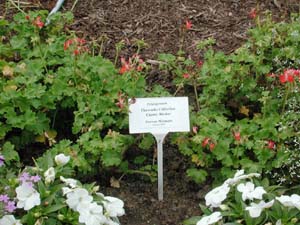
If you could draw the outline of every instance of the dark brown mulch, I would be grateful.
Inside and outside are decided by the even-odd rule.
[[[299,0],[257,0],[144,0],[97,0],[83,1],[79,0],[74,9],[75,20],[71,28],[76,30],[78,35],[89,40],[96,40],[103,45],[102,55],[111,59],[115,58],[115,44],[124,39],[126,44],[121,52],[121,56],[129,56],[136,51],[135,40],[142,39],[148,44],[148,48],[142,50],[140,53],[143,59],[155,59],[158,53],[177,53],[182,35],[180,29],[188,18],[193,24],[192,29],[186,33],[183,50],[195,60],[201,59],[201,55],[196,49],[196,42],[210,37],[215,38],[217,42],[215,49],[230,53],[243,44],[247,37],[247,30],[254,25],[254,21],[249,18],[249,11],[259,3],[260,14],[267,10],[271,11],[275,20],[282,20],[291,12],[300,11]],[[156,183],[152,183],[139,176],[130,175],[123,177],[120,189],[104,187],[105,194],[120,197],[125,203],[126,215],[121,218],[121,224],[126,225],[180,225],[185,218],[201,214],[198,204],[207,188],[192,182],[186,177],[185,172],[189,160],[180,155],[175,147],[165,146],[165,165],[164,169],[165,181],[165,194],[163,202],[157,201],[157,190]],[[27,3],[35,9],[51,9],[56,3],[52,0],[21,1]],[[158,74],[151,72],[147,79],[151,84],[160,81],[163,85],[166,80],[157,78]],[[71,0],[66,0],[62,11],[71,9],[75,1]],[[0,0],[0,16],[4,15],[6,1]],[[16,10],[8,9],[6,15],[10,15]],[[108,185],[109,181],[100,182]]]

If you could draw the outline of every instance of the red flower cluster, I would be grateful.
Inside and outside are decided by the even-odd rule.
[[[200,60],[197,62],[197,67],[200,68],[202,67],[204,62]]]
[[[287,69],[282,73],[284,74],[279,75],[279,79],[281,83],[283,83],[290,82],[290,83],[294,82],[296,76],[297,77],[298,77],[300,81],[300,70],[292,69]]]
[[[234,139],[237,141],[240,141],[241,139],[241,135],[239,131],[234,131],[236,132],[233,132]]]
[[[117,101],[116,106],[120,108],[121,109],[123,109],[125,106],[125,98],[124,98],[122,93],[120,91],[118,94],[118,103]]]
[[[32,22],[32,24],[40,29],[44,27],[44,22],[42,22],[41,17],[42,16],[37,16],[36,19],[35,18]],[[26,20],[30,21],[30,17],[31,16],[27,15],[25,17]]]
[[[276,148],[275,142],[271,140],[268,140],[267,143],[267,148],[273,150]]]
[[[193,133],[196,134],[198,133],[198,127],[197,126],[193,126],[192,129]]]
[[[186,20],[185,24],[185,28],[186,30],[190,30],[192,27],[192,22],[190,20]]]
[[[145,62],[142,60],[138,54],[134,54],[133,56],[128,59],[128,61],[123,57],[121,57],[121,65],[122,65],[120,69],[119,68],[119,73],[122,74],[123,74],[132,70],[141,71],[145,66]]]
[[[190,78],[190,74],[186,73],[185,73],[181,76],[185,79],[189,79]]]
[[[65,41],[64,45],[64,49],[65,51],[69,49],[70,47],[73,51],[73,53],[75,56],[87,51],[88,51],[88,49],[86,45],[86,40],[79,38],[73,38],[75,39],[70,39],[66,41]]]
[[[257,12],[255,8],[252,8],[249,14],[249,16],[251,19],[255,19],[257,16]]]
[[[202,147],[205,148],[207,146],[209,146],[210,151],[214,151],[213,150],[215,147],[215,143],[210,139],[212,138],[206,137],[202,142]]]

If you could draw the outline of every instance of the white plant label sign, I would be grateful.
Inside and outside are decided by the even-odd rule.
[[[155,98],[142,98],[130,99],[129,112],[129,133],[152,133],[156,139],[157,145],[157,153],[158,175],[158,199],[163,201],[163,141],[166,135],[170,132],[186,132],[190,131],[189,110],[187,97],[159,97]]]
[[[190,131],[189,113],[188,104],[188,97],[159,97],[155,98],[137,98],[131,102],[135,102],[129,105],[129,133],[141,133],[164,134],[170,132],[185,132]]]

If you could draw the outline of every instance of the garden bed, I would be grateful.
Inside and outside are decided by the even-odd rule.
[[[204,59],[203,53],[196,49],[196,42],[209,38],[216,38],[216,44],[213,48],[229,54],[246,42],[248,29],[255,25],[254,21],[249,17],[249,13],[256,5],[256,1],[237,1],[233,0],[207,1],[198,0],[190,1],[168,1],[156,0],[146,1],[142,0],[130,1],[78,1],[75,6],[72,1],[67,0],[62,11],[70,10],[74,6],[75,21],[67,28],[76,31],[76,35],[89,41],[96,40],[102,45],[102,55],[113,61],[116,54],[115,45],[123,39],[125,44],[119,55],[127,58],[136,52],[137,48],[134,43],[138,39],[143,39],[149,46],[140,51],[141,56],[145,61],[156,59],[158,53],[169,53],[176,54],[179,48],[181,34],[180,27],[184,26],[186,20],[192,21],[192,27],[186,35],[183,48],[189,57],[196,61]],[[109,172],[109,175],[100,175],[96,177],[104,194],[114,196],[124,200],[126,215],[120,218],[121,224],[126,225],[179,225],[184,219],[201,214],[198,204],[208,190],[208,185],[194,183],[185,173],[189,163],[189,157],[180,154],[176,145],[171,144],[168,138],[165,144],[164,160],[165,164],[164,169],[165,180],[164,193],[164,202],[157,201],[157,189],[156,182],[152,182],[146,177],[136,174],[128,174],[120,179],[120,188],[110,187],[112,177],[119,179],[123,174],[119,172]],[[290,13],[299,10],[293,1],[278,5],[278,1],[267,1],[258,5],[261,12],[270,10],[275,21],[284,20]],[[146,77],[147,83],[151,85],[160,84],[168,89],[172,86],[167,75],[163,76],[157,68],[153,66]],[[37,6],[33,9],[45,9],[50,10],[54,5],[54,1],[36,1],[31,4]],[[127,150],[125,158],[129,160],[138,155],[140,150],[135,148]],[[154,146],[146,154],[152,161]],[[17,10],[9,9],[6,16],[11,17]],[[0,14],[4,13],[4,3],[0,3]],[[118,59],[117,66],[122,66]]]

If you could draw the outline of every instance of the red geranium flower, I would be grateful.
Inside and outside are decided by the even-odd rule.
[[[236,141],[240,141],[241,139],[241,137],[240,132],[233,132],[234,138]]]
[[[257,16],[257,12],[255,8],[252,8],[249,14],[249,16],[251,19],[255,19]]]
[[[201,68],[203,64],[203,61],[199,60],[197,63],[197,67]]]
[[[41,29],[44,25],[44,24],[41,20],[41,16],[38,16],[33,22],[33,24],[37,27]]]
[[[70,39],[64,42],[64,50],[66,51],[70,46],[71,44],[72,46],[73,41],[74,40]]]
[[[191,76],[187,73],[185,73],[182,75],[184,79],[189,79],[190,77]]]
[[[122,66],[119,71],[120,74],[124,74],[124,73],[129,71],[131,68],[129,61],[128,62],[124,59],[126,58],[121,57],[121,62]]]
[[[70,39],[65,41],[64,44],[64,49],[65,51],[71,48],[71,51],[72,49],[74,55],[76,56],[88,50],[87,46],[85,46],[87,40],[79,38],[73,38],[75,39]]]
[[[192,129],[193,133],[196,134],[197,134],[198,130],[198,127],[197,126],[193,126]]]
[[[276,146],[274,141],[270,140],[268,140],[267,144],[267,148],[273,150],[274,150]]]
[[[297,75],[298,71],[293,69],[288,69],[284,71],[284,73],[279,76],[280,82],[282,83],[291,82],[289,83],[293,82],[294,82],[295,71]]]
[[[205,140],[202,141],[202,147],[206,147],[209,143],[211,139],[207,137],[203,139]]]
[[[215,143],[211,142],[209,145],[210,152],[211,150],[212,152],[215,147]]]
[[[192,27],[192,22],[190,20],[186,20],[185,26],[186,30],[190,30]]]
[[[120,108],[121,109],[123,109],[125,105],[125,99],[120,91],[118,94],[118,103],[117,101],[116,106]]]

